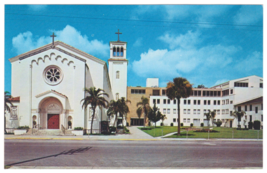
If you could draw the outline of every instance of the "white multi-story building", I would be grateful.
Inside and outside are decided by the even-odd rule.
[[[247,77],[229,81],[221,84],[210,88],[193,88],[193,92],[191,96],[187,98],[182,98],[180,101],[180,115],[181,117],[180,122],[187,126],[188,126],[192,123],[196,126],[200,126],[203,122],[205,127],[208,125],[208,121],[204,119],[206,118],[203,114],[209,111],[216,111],[216,116],[214,120],[215,121],[221,120],[223,122],[222,126],[227,127],[237,127],[238,123],[237,119],[231,115],[231,111],[240,111],[242,110],[246,112],[246,114],[241,120],[241,127],[244,127],[250,121],[260,120],[262,125],[263,117],[263,78],[256,76]],[[160,88],[162,94],[154,95],[150,95],[150,107],[155,103],[161,112],[167,116],[167,120],[164,120],[164,125],[170,125],[172,122],[174,126],[178,126],[177,119],[177,108],[178,100],[170,100],[166,95],[166,88]],[[157,121],[157,125],[160,125],[161,121]]]

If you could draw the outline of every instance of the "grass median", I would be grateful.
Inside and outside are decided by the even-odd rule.
[[[214,132],[196,132],[196,130],[187,130],[188,127],[181,127],[181,136],[177,136],[177,134],[172,135],[165,138],[214,138],[243,139],[262,139],[263,137],[263,131],[261,130],[237,130],[236,128],[216,127],[211,127],[213,131]],[[162,126],[160,127],[151,127],[151,130],[142,130],[146,133],[154,137],[164,136],[165,135],[173,132],[177,132],[177,126]],[[203,129],[207,129],[207,127],[204,127]],[[202,128],[198,128],[201,129],[202,129]]]

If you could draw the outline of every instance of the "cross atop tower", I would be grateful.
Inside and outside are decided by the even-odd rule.
[[[119,32],[119,30],[118,28],[118,32],[117,32],[114,34],[118,34],[118,41],[120,41],[119,38],[119,34],[123,34]]]
[[[54,35],[54,31],[53,34],[49,37],[52,37],[52,45],[54,45],[54,37],[56,37],[56,35]]]

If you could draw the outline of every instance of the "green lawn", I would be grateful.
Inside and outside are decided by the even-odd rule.
[[[177,136],[176,134],[168,137],[166,138],[209,138],[224,138],[247,139],[257,139],[259,135],[259,139],[262,139],[263,137],[263,131],[261,130],[238,130],[235,128],[215,127],[213,127],[213,130],[219,131],[217,132],[209,132],[211,133],[204,132],[200,132],[188,131],[188,137],[187,135],[187,131],[184,129],[182,129],[187,127],[183,127],[182,126],[181,131],[181,136]],[[145,132],[150,135],[154,137],[162,136],[162,129],[163,131],[163,135],[165,135],[172,132],[176,132],[177,131],[177,127],[173,126],[164,126],[162,127],[153,128],[150,130],[142,130]]]

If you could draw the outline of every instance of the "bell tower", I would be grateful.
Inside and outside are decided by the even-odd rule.
[[[114,34],[118,34],[118,40],[116,41],[110,41],[110,57],[108,61],[109,67],[109,74],[112,90],[114,100],[118,100],[120,98],[124,96],[126,100],[127,92],[127,68],[128,62],[126,58],[127,44],[127,42],[120,41],[119,35],[123,33],[121,33],[119,31]]]

